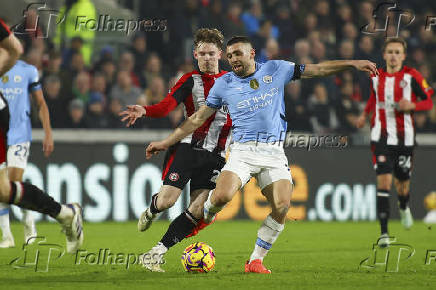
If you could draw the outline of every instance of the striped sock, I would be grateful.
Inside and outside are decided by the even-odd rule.
[[[258,231],[258,237],[256,241],[255,247],[250,257],[250,262],[257,259],[263,260],[272,246],[272,245],[276,240],[283,229],[284,225],[277,222],[269,215],[265,220],[262,225]]]

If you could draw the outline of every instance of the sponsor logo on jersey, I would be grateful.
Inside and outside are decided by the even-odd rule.
[[[271,83],[272,81],[272,76],[268,75],[264,76],[263,77],[263,82],[266,83]]]
[[[179,178],[179,177],[178,173],[174,173],[174,172],[169,175],[169,179],[174,182],[178,180]]]
[[[14,82],[18,83],[22,81],[22,77],[19,75],[15,75],[14,78]]]
[[[255,90],[259,88],[259,81],[258,83],[257,79],[254,79],[250,80],[250,87]]]

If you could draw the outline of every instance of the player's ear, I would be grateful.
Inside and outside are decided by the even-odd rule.
[[[196,49],[193,50],[193,55],[196,60],[198,60],[198,55],[196,51]]]
[[[220,59],[222,58],[222,54],[223,52],[220,48],[218,51],[218,57],[217,55],[218,59]]]
[[[251,58],[253,58],[254,60],[255,54],[255,49],[253,48],[251,48],[250,54]]]

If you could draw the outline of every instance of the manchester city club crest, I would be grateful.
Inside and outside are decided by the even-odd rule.
[[[16,82],[17,83],[22,81],[22,77],[19,75],[15,75],[14,78],[14,82]]]
[[[257,80],[258,79],[254,79],[250,80],[250,87],[255,90],[259,88],[259,84]]]
[[[263,77],[263,82],[266,83],[271,83],[272,81],[272,76],[268,75],[264,76]]]

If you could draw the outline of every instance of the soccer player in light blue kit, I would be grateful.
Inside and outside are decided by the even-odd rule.
[[[30,97],[35,100],[39,110],[39,117],[42,123],[45,133],[45,137],[43,143],[43,148],[46,158],[50,155],[53,150],[53,141],[48,108],[44,99],[37,69],[32,65],[28,64],[24,61],[18,60],[14,66],[6,73],[2,77],[0,84],[0,89],[7,101],[10,109],[10,127],[7,138],[8,144],[7,159],[9,180],[13,182],[18,181],[23,181],[23,176],[29,156],[32,133],[30,114],[31,108]],[[3,239],[0,243],[0,248],[13,247],[15,243],[10,229],[9,220],[9,205],[0,203],[0,226],[3,235]],[[24,228],[24,242],[37,235],[34,220],[31,211],[22,208]]]
[[[230,201],[240,188],[246,184],[252,176],[256,177],[263,194],[271,205],[272,210],[259,229],[254,251],[245,265],[245,272],[264,273],[272,273],[263,264],[263,259],[283,229],[290,202],[293,185],[291,174],[283,148],[287,126],[285,117],[284,87],[289,81],[301,78],[310,78],[330,75],[351,68],[377,74],[376,64],[365,60],[350,60],[328,61],[318,64],[298,65],[288,61],[272,60],[260,65],[254,61],[255,52],[248,38],[237,36],[228,41],[226,54],[233,71],[217,79],[206,100],[206,105],[201,108],[163,141],[153,142],[147,147],[146,154],[147,158],[161,151],[165,150],[202,125],[215,111],[223,106],[227,106],[233,123],[233,143],[230,148],[229,159],[219,175],[215,190],[211,191],[204,205],[204,221],[211,221],[220,210]]]

